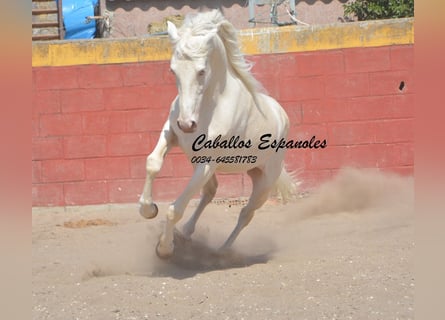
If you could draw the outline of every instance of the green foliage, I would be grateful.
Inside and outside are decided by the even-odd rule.
[[[354,2],[344,5],[344,9],[345,15],[355,15],[359,21],[383,19],[398,18],[410,17],[414,16],[414,0],[355,0]]]

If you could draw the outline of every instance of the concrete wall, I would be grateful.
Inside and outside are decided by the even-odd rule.
[[[79,205],[87,204],[136,202],[142,189],[145,172],[145,158],[152,149],[167,116],[170,103],[176,94],[174,79],[168,71],[171,50],[167,38],[159,38],[111,40],[40,42],[33,43],[33,76],[32,197],[34,206]],[[386,170],[403,174],[413,174],[413,118],[414,110],[413,51],[413,19],[344,24],[304,28],[293,27],[245,30],[239,33],[243,50],[255,64],[253,72],[266,88],[285,108],[291,121],[290,138],[309,139],[314,135],[318,138],[327,140],[328,146],[324,149],[295,149],[287,151],[286,162],[290,170],[300,170],[304,190],[315,186],[329,178],[343,166],[349,165]],[[179,150],[175,149],[167,156],[165,164],[155,183],[155,199],[160,200],[172,200],[179,194],[191,175],[191,165]],[[221,175],[217,197],[229,197],[247,195],[251,188],[246,175]]]
[[[239,29],[251,27],[267,27],[272,25],[270,21],[270,1],[258,1],[266,4],[261,6],[255,6],[255,18],[256,24],[249,23],[249,14],[248,1],[244,0],[223,0],[215,1],[195,0],[191,1],[187,0],[182,1],[178,0],[120,0],[108,1],[103,0],[103,6],[113,14],[111,37],[116,38],[146,35],[148,24],[162,21],[166,16],[175,15],[184,15],[199,10],[220,9],[229,20]],[[295,0],[296,10],[296,16],[299,20],[309,24],[328,24],[338,22],[340,18],[344,18],[344,12],[343,5],[348,0]],[[278,6],[277,11],[278,21],[282,23],[291,21],[285,9],[291,10],[287,0],[282,5]]]

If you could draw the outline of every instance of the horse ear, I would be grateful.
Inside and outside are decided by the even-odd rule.
[[[167,22],[167,30],[169,37],[172,42],[177,42],[179,39],[178,31],[176,27],[172,22],[168,21]]]

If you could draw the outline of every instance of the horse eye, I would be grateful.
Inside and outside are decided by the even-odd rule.
[[[175,74],[174,70],[170,68],[170,72],[175,75]]]
[[[199,76],[203,76],[205,74],[205,70],[203,69],[199,71],[198,74]]]

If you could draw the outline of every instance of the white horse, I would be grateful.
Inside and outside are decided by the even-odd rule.
[[[202,189],[200,202],[190,219],[183,227],[183,236],[189,239],[194,231],[196,223],[205,207],[212,201],[217,189],[216,172],[247,172],[252,181],[253,189],[247,205],[241,209],[237,225],[220,249],[226,249],[230,247],[241,231],[251,220],[255,211],[265,203],[271,190],[277,186],[285,201],[291,194],[295,186],[289,174],[284,170],[283,161],[285,149],[277,147],[279,141],[284,141],[287,135],[289,124],[288,117],[282,108],[273,98],[261,93],[259,85],[250,72],[250,66],[240,52],[235,28],[222,15],[218,10],[188,16],[180,30],[168,21],[168,34],[174,46],[170,67],[177,80],[178,95],[172,103],[169,116],[163,127],[157,144],[152,152],[147,158],[146,166],[147,174],[143,192],[140,198],[140,214],[146,218],[153,218],[158,214],[158,209],[152,198],[152,182],[162,166],[164,158],[172,146],[179,146],[191,161],[194,168],[193,176],[180,196],[169,206],[166,219],[165,229],[156,248],[157,255],[162,258],[168,258],[173,254],[175,224],[181,219],[189,200]]]

